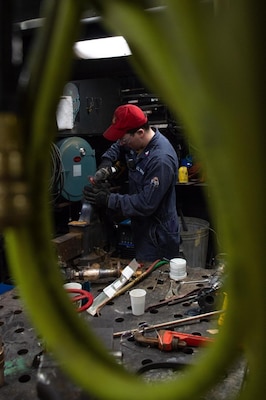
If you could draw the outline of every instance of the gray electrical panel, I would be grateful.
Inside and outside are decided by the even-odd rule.
[[[73,98],[73,104],[77,104],[77,95],[78,97],[79,109],[75,116],[74,125],[73,129],[66,133],[70,135],[101,135],[107,129],[111,122],[115,108],[121,104],[120,95],[120,88],[119,81],[115,79],[104,78],[100,79],[88,79],[69,82],[77,88],[77,93],[75,93],[75,98]]]

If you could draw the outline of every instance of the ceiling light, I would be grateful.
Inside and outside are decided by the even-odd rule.
[[[78,58],[85,59],[98,59],[105,58],[122,57],[131,55],[131,52],[127,43],[125,39],[119,35],[115,37],[109,37],[97,39],[87,40],[76,42],[74,45],[74,50],[75,54]]]

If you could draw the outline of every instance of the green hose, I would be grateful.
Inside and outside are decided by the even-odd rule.
[[[192,0],[165,0],[166,10],[162,17],[142,11],[142,3],[123,0],[80,2],[76,0],[45,1],[46,22],[38,37],[21,91],[23,95],[22,108],[16,127],[18,143],[22,135],[24,146],[21,150],[25,170],[23,176],[29,190],[25,195],[32,209],[12,226],[8,224],[3,228],[7,246],[8,260],[11,271],[35,326],[62,367],[78,385],[103,400],[135,400],[140,396],[146,400],[188,400],[197,399],[217,382],[239,353],[239,346],[243,350],[249,366],[248,379],[239,399],[259,398],[265,391],[265,372],[266,347],[264,343],[265,315],[265,298],[264,237],[263,214],[266,194],[262,193],[264,156],[263,152],[264,110],[262,103],[265,87],[259,79],[266,67],[262,61],[265,6],[261,0],[256,3],[245,0],[236,0],[220,10],[216,5],[216,17],[203,7],[204,2]],[[188,368],[187,373],[173,381],[149,385],[126,371],[103,350],[91,331],[74,312],[63,290],[61,278],[50,239],[53,230],[48,190],[50,144],[55,136],[53,117],[59,97],[70,70],[73,43],[76,39],[80,20],[85,4],[97,7],[111,30],[124,34],[134,52],[134,66],[140,75],[154,91],[158,91],[175,115],[184,121],[190,139],[199,150],[208,174],[209,191],[213,200],[210,207],[228,256],[229,274],[227,293],[229,301],[225,322],[215,344],[199,358],[197,365]],[[253,146],[252,172],[250,166],[250,140]],[[36,287],[38,291],[38,303],[36,303]]]

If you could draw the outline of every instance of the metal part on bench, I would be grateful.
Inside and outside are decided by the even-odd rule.
[[[44,400],[42,389],[46,389],[55,398],[73,400],[82,399],[86,400],[91,399],[90,394],[85,394],[83,390],[74,385],[69,378],[64,375],[51,355],[43,352],[43,344],[29,321],[28,317],[16,288],[0,296],[1,305],[0,310],[0,335],[3,341],[5,360],[5,366],[4,375],[5,383],[0,389],[0,398],[11,400]],[[148,326],[185,318],[198,312],[198,304],[192,303],[178,304],[149,311],[140,316],[133,316],[130,307],[130,301],[128,293],[124,293],[106,304],[101,310],[97,319],[86,312],[80,313],[79,317],[84,319],[88,326],[96,332],[100,329],[103,337],[108,338],[108,350],[119,357],[118,361],[130,373],[138,374],[142,370],[141,379],[148,381],[165,381],[165,379],[174,379],[177,374],[184,374],[183,369],[176,366],[190,365],[196,362],[201,353],[206,348],[188,347],[175,352],[162,351],[157,348],[137,346],[130,333],[135,327]],[[229,397],[233,399],[239,392],[242,386],[246,368],[245,360],[240,359],[226,373],[219,384],[210,390],[206,395],[202,396],[202,400],[222,400]],[[169,278],[164,273],[164,282],[160,284],[153,290],[155,279],[159,275],[151,273],[145,280],[138,282],[138,287],[143,288],[147,291],[147,308],[164,297],[169,287]],[[216,326],[218,315],[214,315],[210,318],[205,318],[200,320],[194,319],[188,323],[178,324],[178,331],[190,334],[215,337],[211,332]],[[91,293],[95,298],[110,282],[110,278],[91,282]],[[188,270],[188,280],[196,280],[209,275],[211,271],[193,268]],[[43,386],[40,382],[40,373],[51,379],[49,385]],[[192,289],[191,285],[182,285],[181,295]],[[115,337],[113,332],[124,331],[122,335]],[[167,265],[160,268],[163,272],[167,272]],[[122,266],[126,265],[125,260],[120,260]],[[155,335],[157,331],[151,330],[151,334]],[[38,366],[40,357],[43,363]],[[39,294],[36,292],[36,302]]]

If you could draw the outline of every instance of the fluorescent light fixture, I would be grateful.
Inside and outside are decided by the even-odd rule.
[[[74,52],[77,57],[83,59],[98,59],[105,58],[122,57],[131,55],[130,49],[125,39],[121,36],[116,36],[114,37],[109,37],[89,40],[79,41],[74,44]]]

